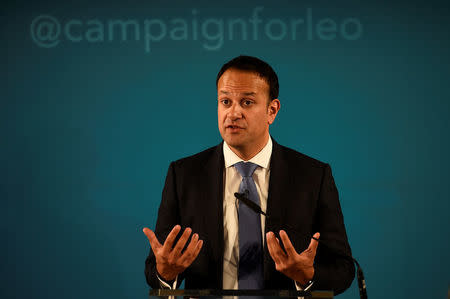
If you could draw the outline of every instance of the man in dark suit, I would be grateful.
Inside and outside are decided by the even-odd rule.
[[[171,163],[165,182],[155,233],[148,228],[144,228],[152,249],[146,261],[145,272],[148,284],[154,288],[176,288],[185,278],[185,288],[190,289],[225,289],[250,288],[281,289],[318,289],[333,290],[337,295],[349,287],[354,277],[354,263],[346,257],[351,255],[336,188],[329,165],[277,144],[269,135],[269,127],[274,121],[280,108],[278,97],[278,79],[272,68],[266,63],[254,57],[238,56],[224,65],[217,76],[219,130],[224,141],[219,145],[192,156]],[[244,221],[244,205],[235,201],[234,195],[243,185],[269,217],[254,214],[257,220],[245,227],[240,226]],[[242,174],[240,167],[254,165],[251,175]],[[252,244],[249,254],[243,256],[242,244]],[[319,237],[327,242],[327,246],[320,245],[316,241]],[[243,264],[250,254],[252,260],[250,266]],[[251,277],[252,282],[247,285],[246,276]],[[244,230],[249,230],[249,234],[244,236]]]

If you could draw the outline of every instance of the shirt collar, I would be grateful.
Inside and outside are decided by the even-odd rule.
[[[263,168],[267,169],[269,168],[270,160],[272,152],[273,143],[270,136],[267,143],[262,150],[249,160],[245,162],[251,162]],[[225,163],[226,168],[230,167],[239,162],[245,161],[239,157],[233,152],[224,140],[223,147],[223,151]]]

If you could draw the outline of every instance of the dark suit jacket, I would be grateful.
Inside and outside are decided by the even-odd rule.
[[[185,279],[185,289],[222,289],[224,238],[223,220],[224,162],[222,144],[192,156],[171,163],[169,168],[164,187],[155,230],[156,236],[162,244],[174,226],[179,223],[183,228],[190,227],[205,242],[195,262],[178,277],[178,283]],[[277,232],[282,228],[287,232],[294,246],[299,253],[307,248],[314,233],[321,232],[321,239],[326,240],[335,250],[351,255],[350,247],[348,243],[337,191],[329,165],[325,164],[286,147],[281,146],[274,141],[270,165],[270,175],[267,208],[268,219],[266,219],[265,230]],[[353,262],[336,253],[320,243],[314,264],[315,270],[313,289],[334,290],[335,294],[342,292],[350,286],[353,280],[355,270]],[[264,277],[266,289],[294,289],[293,281],[277,271],[264,243]],[[148,284],[153,288],[161,288],[156,275],[156,263],[152,250],[146,260],[145,273]]]

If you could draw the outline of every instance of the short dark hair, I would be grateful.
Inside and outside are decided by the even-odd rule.
[[[220,70],[217,76],[216,81],[216,87],[217,89],[219,79],[223,74],[228,69],[232,68],[245,71],[254,72],[262,78],[268,83],[269,87],[269,93],[270,101],[278,98],[279,90],[279,84],[277,75],[270,65],[264,61],[256,57],[240,55],[240,56],[234,58],[223,65]]]

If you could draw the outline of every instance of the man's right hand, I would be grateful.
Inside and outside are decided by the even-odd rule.
[[[156,265],[157,271],[160,277],[167,281],[171,281],[173,280],[188,267],[189,267],[199,254],[203,244],[203,240],[199,240],[198,234],[194,234],[189,244],[184,252],[181,251],[185,247],[186,243],[190,236],[192,231],[190,228],[186,228],[177,243],[173,246],[176,238],[181,229],[181,225],[176,225],[168,235],[163,245],[160,244],[153,231],[148,228],[144,228],[143,231],[150,243],[153,252],[156,258]]]

